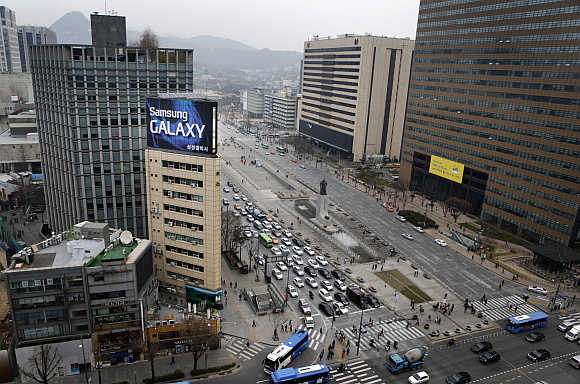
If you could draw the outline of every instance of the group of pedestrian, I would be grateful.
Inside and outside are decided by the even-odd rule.
[[[504,287],[505,282],[506,281],[502,279],[502,280],[499,285],[499,289],[502,289],[503,285]]]
[[[414,272],[414,277],[419,277],[419,271],[417,270],[415,271]]]
[[[487,305],[488,301],[486,295],[484,294],[480,300],[482,304],[483,303],[485,305]]]

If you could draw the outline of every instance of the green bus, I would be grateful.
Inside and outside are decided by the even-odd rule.
[[[276,148],[279,153],[287,153],[287,149],[283,147],[279,146],[276,147]]]
[[[264,233],[260,233],[259,236],[260,239],[263,245],[267,248],[271,248],[273,245],[273,243],[270,237]]]
[[[262,143],[261,145],[264,149],[268,149],[269,147],[269,145],[265,143]]]

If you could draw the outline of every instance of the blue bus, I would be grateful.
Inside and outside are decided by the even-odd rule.
[[[329,381],[330,375],[330,371],[325,363],[317,364],[300,368],[287,368],[278,370],[272,373],[269,383],[272,384],[285,384],[306,383],[310,384],[325,383]]]
[[[543,312],[538,311],[531,313],[508,318],[506,321],[506,329],[513,333],[519,333],[519,332],[547,326],[548,319],[548,315]]]
[[[268,355],[264,361],[264,370],[267,374],[271,374],[277,370],[285,367],[305,350],[309,344],[309,334],[304,330],[298,330],[288,339],[283,343],[277,347]]]

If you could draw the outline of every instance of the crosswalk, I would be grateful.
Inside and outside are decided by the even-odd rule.
[[[536,312],[538,309],[532,305],[526,303],[523,298],[517,295],[513,295],[509,296],[505,296],[496,298],[491,298],[487,300],[487,304],[485,304],[480,301],[473,301],[472,303],[476,311],[481,311],[485,317],[492,321],[504,319],[515,316]],[[510,304],[512,308],[510,310]]]
[[[561,321],[570,320],[579,320],[580,322],[580,312],[576,313],[569,313],[564,315],[560,315],[559,318]]]
[[[262,345],[259,343],[250,343],[249,347],[246,340],[237,339],[232,343],[225,348],[231,353],[241,359],[251,360],[254,356],[261,352],[266,346]]]
[[[325,336],[321,334],[321,332],[317,329],[312,329],[312,328],[308,330],[309,338],[309,344],[308,348],[313,350],[315,352],[324,340]],[[304,328],[304,324],[300,324],[298,327],[298,330],[302,330]]]
[[[343,372],[338,372],[336,367],[332,368],[330,372],[332,382],[339,384],[382,384],[384,382],[379,376],[366,362],[359,359],[354,359],[345,364],[346,368]]]
[[[368,350],[372,349],[370,345],[370,340],[375,339],[375,345],[382,346],[386,345],[389,340],[392,344],[393,340],[399,342],[407,340],[416,339],[425,336],[417,327],[407,327],[407,320],[383,320],[375,323],[373,326],[363,327],[360,346],[361,350]],[[351,345],[356,345],[356,341],[358,340],[358,335],[353,330],[352,328],[342,328],[341,330],[346,336],[346,338],[351,340]],[[382,336],[378,337],[379,331],[383,331]]]

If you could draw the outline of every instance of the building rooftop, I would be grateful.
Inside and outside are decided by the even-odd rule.
[[[125,262],[128,255],[137,247],[138,243],[135,239],[129,244],[127,245],[120,243],[110,248],[105,249],[95,257],[87,263],[86,267],[95,267],[105,265],[108,263],[116,263]]]

